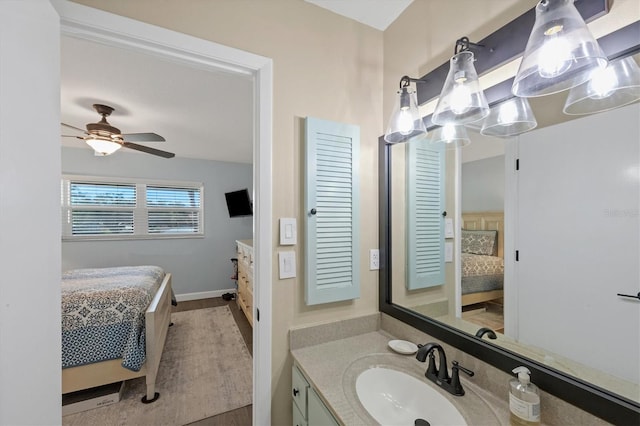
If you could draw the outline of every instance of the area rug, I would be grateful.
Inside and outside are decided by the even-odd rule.
[[[160,393],[160,398],[152,404],[142,404],[139,399],[146,393],[144,377],[126,382],[124,395],[120,402],[107,406],[62,417],[62,425],[183,425],[248,405],[252,403],[252,359],[229,308],[225,306],[172,313],[173,326],[169,329],[156,384],[156,391]]]

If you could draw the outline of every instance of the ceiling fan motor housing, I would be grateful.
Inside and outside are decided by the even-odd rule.
[[[118,136],[121,134],[120,129],[112,126],[107,122],[106,117],[110,115],[114,110],[112,107],[106,105],[98,104],[94,104],[93,107],[101,116],[102,114],[102,119],[97,123],[90,123],[86,125],[87,132],[94,135],[104,137],[111,137],[115,135]]]

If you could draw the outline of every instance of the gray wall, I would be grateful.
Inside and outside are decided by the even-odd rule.
[[[230,259],[235,256],[235,240],[253,238],[252,217],[229,218],[224,193],[229,191],[247,188],[252,192],[252,165],[246,164],[178,158],[166,159],[149,155],[126,152],[122,150],[111,156],[96,158],[89,149],[64,147],[62,151],[62,172],[67,174],[202,182],[204,186],[205,238],[105,241],[66,241],[62,243],[62,270],[87,267],[105,267],[109,266],[151,264],[160,266],[173,274],[173,287],[177,295],[234,288],[235,284],[230,278],[233,272],[233,266]]]
[[[461,186],[462,212],[500,211],[504,211],[504,196],[505,182],[504,155],[473,161],[462,163],[461,179]]]

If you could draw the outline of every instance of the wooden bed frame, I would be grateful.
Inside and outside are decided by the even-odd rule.
[[[498,239],[498,257],[504,258],[504,212],[462,212],[462,229],[471,230],[496,230]],[[504,295],[504,290],[493,290],[489,291],[462,295],[461,300],[461,305],[464,306],[502,298]]]
[[[146,394],[141,401],[147,403],[155,401],[159,397],[159,393],[155,392],[155,385],[158,369],[165,343],[171,316],[171,274],[167,273],[145,313],[146,360],[141,369],[137,372],[122,367],[122,358],[62,369],[62,394],[68,393],[144,376],[146,377]]]

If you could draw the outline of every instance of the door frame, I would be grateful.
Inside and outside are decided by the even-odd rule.
[[[117,15],[64,0],[50,0],[60,17],[61,35],[73,37],[156,56],[204,70],[236,73],[254,77],[254,136],[253,140],[254,234],[255,270],[254,318],[260,319],[254,322],[253,335],[254,348],[253,365],[253,405],[252,412],[254,424],[271,424],[271,310],[272,298],[270,289],[272,257],[271,243],[272,227],[272,135],[273,69],[272,59]],[[255,310],[260,309],[259,317]]]

